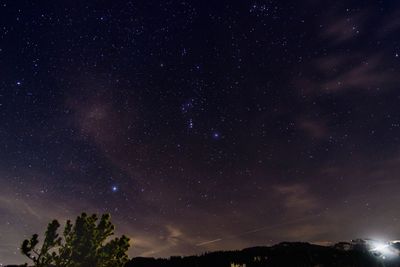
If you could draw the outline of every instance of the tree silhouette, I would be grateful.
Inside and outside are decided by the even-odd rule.
[[[73,224],[68,220],[65,226],[62,237],[59,236],[58,231],[60,225],[58,221],[54,220],[48,225],[41,248],[38,248],[39,242],[37,233],[28,240],[24,240],[21,246],[21,252],[33,261],[35,267],[46,267],[50,266],[63,267],[118,267],[122,266],[128,261],[128,257],[126,253],[129,247],[129,238],[123,235],[119,238],[109,239],[114,233],[114,227],[110,220],[110,214],[103,214],[99,220],[96,214],[89,216],[85,213],[82,213]]]

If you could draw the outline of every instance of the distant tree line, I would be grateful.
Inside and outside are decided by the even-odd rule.
[[[239,251],[225,251],[208,253],[200,256],[178,257],[172,257],[168,259],[140,258],[134,258],[125,265],[127,267],[206,267],[210,266],[229,267],[325,267],[379,267],[386,266],[395,267],[400,266],[399,262],[384,261],[374,256],[367,250],[363,248],[357,248],[353,250],[344,250],[334,247],[319,246],[306,243],[282,243],[271,247],[258,247],[250,248]]]

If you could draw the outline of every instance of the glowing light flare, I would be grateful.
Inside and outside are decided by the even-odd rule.
[[[398,256],[399,253],[398,252],[394,247],[392,247],[390,243],[381,242],[377,241],[374,241],[369,243],[370,247],[369,251],[375,254],[376,254],[384,259],[387,258]]]

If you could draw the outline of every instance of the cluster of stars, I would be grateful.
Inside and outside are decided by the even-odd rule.
[[[336,225],[346,233],[359,233],[368,220],[377,224],[399,218],[395,211],[400,135],[400,119],[398,87],[400,69],[398,35],[400,29],[396,13],[400,5],[394,1],[379,1],[371,6],[359,0],[332,4],[315,1],[224,1],[212,3],[184,1],[118,1],[114,3],[78,1],[75,6],[62,1],[53,6],[43,3],[5,1],[0,7],[3,22],[0,27],[2,75],[0,101],[0,183],[0,215],[8,220],[0,227],[0,237],[6,244],[17,244],[26,234],[41,231],[45,218],[55,217],[66,218],[84,210],[112,213],[114,220],[142,243],[132,253],[147,255],[149,251],[161,251],[156,256],[167,256],[176,252],[184,254],[203,253],[189,242],[223,232],[230,234],[266,222],[283,227],[276,231],[268,231],[231,241],[230,247],[261,244],[267,240],[289,239],[301,232],[307,240],[336,238],[330,217],[342,224],[350,213],[356,218],[354,225]],[[20,263],[20,257],[2,249],[0,255],[2,261]],[[158,234],[173,227],[180,234],[179,238],[159,238]],[[284,218],[305,220],[288,227]],[[309,215],[322,213],[317,220]]]

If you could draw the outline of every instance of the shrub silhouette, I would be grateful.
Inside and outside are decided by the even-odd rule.
[[[110,214],[103,214],[99,220],[96,214],[89,216],[84,213],[77,217],[74,225],[68,219],[61,237],[58,233],[60,225],[56,219],[49,223],[45,235],[43,242],[38,249],[39,242],[38,235],[34,234],[29,240],[24,240],[21,246],[21,252],[33,261],[35,267],[46,267],[50,266],[63,267],[121,267],[128,261],[128,257],[126,253],[129,247],[129,238],[123,235],[119,238],[109,239],[114,233],[114,227],[110,220]]]

